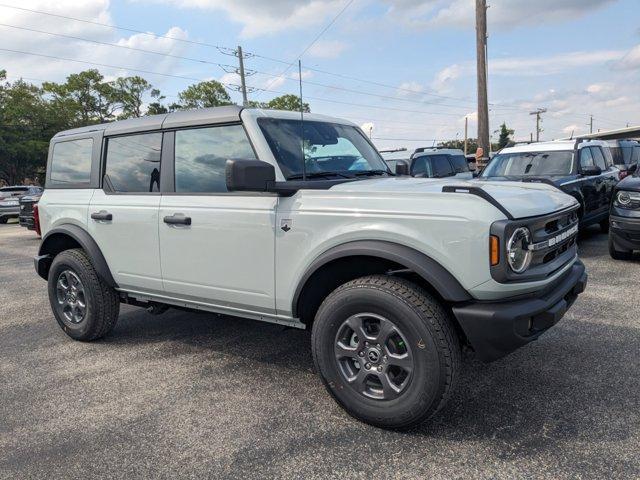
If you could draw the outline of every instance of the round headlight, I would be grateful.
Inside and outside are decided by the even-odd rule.
[[[631,196],[629,192],[623,191],[619,191],[617,194],[617,199],[618,203],[625,206],[630,204],[631,202]]]
[[[507,256],[508,262],[512,270],[516,273],[523,273],[529,266],[531,261],[532,253],[528,248],[531,243],[531,233],[526,227],[521,227],[516,229],[507,243]]]

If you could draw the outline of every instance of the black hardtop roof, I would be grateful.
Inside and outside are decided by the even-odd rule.
[[[156,130],[163,128],[177,128],[198,125],[239,122],[242,107],[235,105],[225,106],[191,110],[181,110],[165,114],[153,115],[82,127],[68,130],[57,133],[53,138],[103,131],[105,136]]]

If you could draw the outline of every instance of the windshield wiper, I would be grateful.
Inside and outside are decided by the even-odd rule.
[[[382,175],[390,173],[388,171],[379,169],[380,170],[373,170],[355,171],[352,173],[356,176],[365,176]]]
[[[305,174],[304,177],[308,179],[329,177],[334,176],[345,178],[353,178],[353,176],[347,175],[341,172],[335,171],[326,171],[324,172],[310,172]],[[293,180],[302,179],[304,174],[294,174],[287,177],[287,180]]]

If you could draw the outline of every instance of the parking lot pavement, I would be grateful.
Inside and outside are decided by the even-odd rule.
[[[72,342],[58,327],[49,309],[45,283],[33,271],[32,258],[40,244],[33,233],[12,224],[0,227],[0,478],[150,478],[169,477],[202,478],[506,478],[640,478],[640,262],[613,262],[607,254],[606,237],[594,230],[581,236],[581,252],[590,274],[590,285],[563,321],[538,341],[489,366],[468,359],[456,396],[431,422],[414,431],[401,433],[378,430],[351,419],[328,397],[312,368],[309,333],[243,319],[173,311],[155,317],[140,309],[122,308],[119,324],[107,339],[92,343]]]

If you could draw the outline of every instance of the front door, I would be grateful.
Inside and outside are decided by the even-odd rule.
[[[175,130],[174,192],[163,194],[160,206],[158,230],[160,239],[161,265],[165,295],[220,306],[230,309],[246,309],[267,313],[275,313],[274,285],[275,217],[277,195],[227,192],[225,178],[226,159],[254,159],[255,155],[241,124]]]
[[[102,190],[96,190],[90,203],[88,223],[89,232],[96,241],[104,256],[115,280],[120,287],[127,290],[162,291],[158,233],[158,213],[160,202],[159,185],[162,142],[162,132],[110,137],[105,140],[106,158]]]

